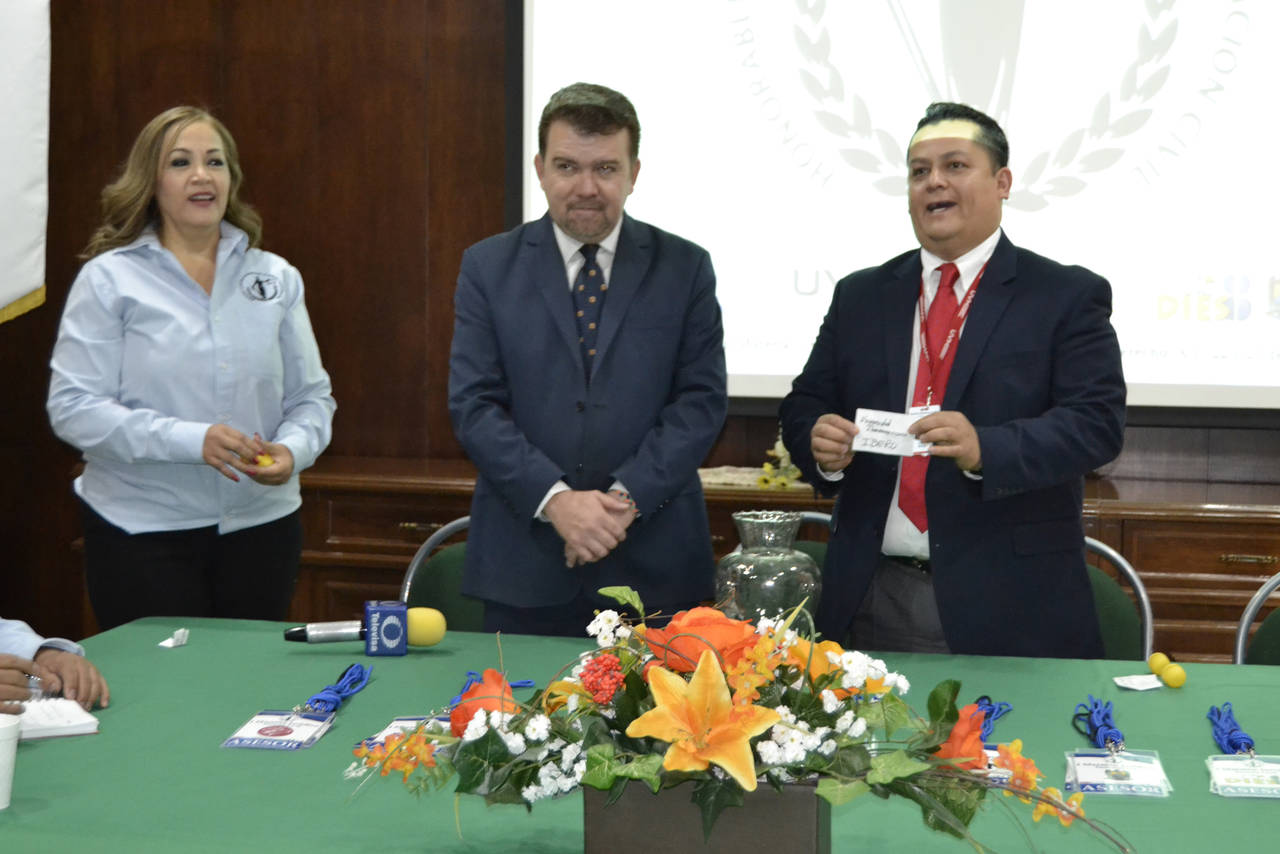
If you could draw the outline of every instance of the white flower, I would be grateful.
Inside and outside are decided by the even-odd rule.
[[[867,731],[867,721],[862,718],[857,718],[852,724],[847,731],[847,735],[854,738],[862,736]]]
[[[597,638],[598,645],[602,647],[613,645],[613,637],[620,623],[620,617],[616,611],[610,609],[599,612],[588,625],[586,630],[588,635]],[[608,644],[604,640],[604,635],[609,637]]]
[[[837,745],[835,741],[831,739],[828,739],[821,744],[818,750],[823,756],[830,756],[835,752]]]
[[[779,714],[782,723],[792,725],[796,723],[796,718],[791,709],[784,705],[779,705],[773,710]]]
[[[550,730],[550,723],[549,719],[546,715],[540,714],[529,719],[525,726],[524,735],[530,740],[536,742],[540,742],[544,740],[548,737]]]
[[[587,769],[587,763],[586,759],[581,759],[573,765],[573,775],[575,782],[580,782]]]
[[[835,692],[829,689],[825,689],[820,693],[824,711],[828,714],[833,714],[840,708],[842,701],[836,696]]]
[[[526,743],[524,737],[520,735],[500,730],[499,732],[508,750],[513,756],[517,756],[523,753],[526,748]]]
[[[560,766],[566,773],[571,769],[581,752],[581,746],[576,743],[569,743],[563,750]]]
[[[487,730],[486,713],[484,709],[478,709],[468,723],[461,739],[465,742],[473,741],[484,735]]]
[[[886,678],[886,686],[895,689],[900,696],[907,694],[910,688],[910,684],[907,678],[903,675],[899,673],[889,673]]]
[[[835,726],[836,731],[842,733],[847,733],[853,725],[856,718],[856,713],[852,710],[846,710],[837,720]]]
[[[536,785],[530,784],[522,789],[521,794],[522,798],[527,802],[531,803],[535,802],[543,797],[542,788]]]
[[[764,764],[773,765],[779,764],[781,757],[781,750],[777,742],[762,740],[757,744],[757,750],[761,760]]]

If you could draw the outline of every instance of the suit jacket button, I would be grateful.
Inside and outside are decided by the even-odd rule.
[[[585,409],[585,403],[582,401],[576,401],[576,408],[577,412],[583,412]]]
[[[577,464],[575,468],[575,469],[577,473],[581,473],[582,472],[584,467],[583,464]]]

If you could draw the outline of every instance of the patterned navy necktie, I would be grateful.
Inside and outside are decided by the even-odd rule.
[[[607,288],[603,273],[596,260],[599,244],[584,244],[580,250],[586,262],[576,276],[572,289],[575,314],[586,379],[590,379],[603,303]]]

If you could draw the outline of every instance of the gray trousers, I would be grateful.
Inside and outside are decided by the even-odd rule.
[[[906,652],[945,653],[950,651],[944,636],[939,616],[932,575],[898,560],[882,555],[867,593],[854,619],[852,630],[852,644],[859,650]]]

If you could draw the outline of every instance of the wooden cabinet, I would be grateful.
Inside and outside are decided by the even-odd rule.
[[[1255,590],[1280,567],[1280,486],[1230,485],[1193,482],[1100,479],[1086,482],[1085,532],[1119,550],[1139,570],[1153,603],[1156,648],[1185,661],[1229,661],[1238,618]],[[301,574],[290,617],[297,620],[332,620],[358,617],[367,598],[396,598],[405,569],[420,544],[439,526],[468,513],[476,473],[467,461],[336,457],[324,457],[302,477],[305,539]],[[832,510],[831,501],[815,498],[807,487],[779,490],[708,487],[706,497],[714,550],[719,557],[738,544],[731,513],[752,509]],[[824,539],[826,533],[811,526],[801,533],[807,539]]]
[[[430,534],[449,521],[468,514],[475,473],[465,461],[374,458],[325,457],[302,476],[304,541],[300,576],[289,617],[301,621],[336,620],[359,617],[366,599],[398,599],[401,582],[412,556]]]
[[[1280,569],[1280,486],[1169,481],[1090,481],[1086,505],[1086,530],[1121,551],[1140,574],[1151,598],[1155,622],[1155,648],[1183,661],[1230,661],[1238,620],[1248,601],[1265,580]],[[1266,616],[1274,605],[1261,612]]]

